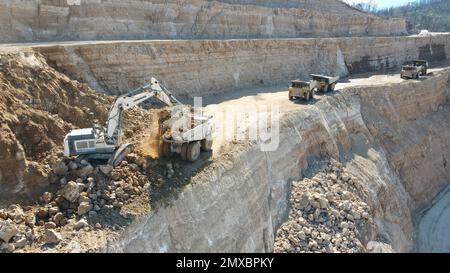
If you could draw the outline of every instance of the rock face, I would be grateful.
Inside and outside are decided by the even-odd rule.
[[[167,0],[112,0],[108,1],[88,0],[34,0],[28,1],[9,0],[0,2],[0,42],[45,41],[66,40],[145,39],[189,39],[258,38],[333,37],[338,36],[393,35],[406,34],[406,24],[404,20],[387,20],[355,10],[337,0],[315,0],[241,1]]]
[[[421,200],[429,200],[450,181],[450,172],[447,166],[441,162],[437,152],[448,158],[450,150],[447,146],[450,132],[449,116],[450,72],[447,68],[430,79],[402,83],[398,85],[382,85],[347,89],[334,96],[322,100],[306,111],[288,113],[281,117],[280,149],[275,152],[261,153],[257,144],[238,149],[231,161],[204,174],[202,182],[185,189],[168,207],[162,207],[148,215],[137,218],[123,233],[120,239],[110,243],[104,250],[114,252],[147,252],[210,251],[251,252],[272,251],[275,231],[284,222],[289,211],[290,179],[300,180],[302,171],[309,169],[309,160],[314,161],[319,157],[339,159],[350,179],[342,177],[344,181],[356,181],[354,190],[343,190],[340,195],[342,210],[353,206],[345,200],[360,200],[368,205],[372,222],[369,227],[359,230],[361,244],[365,251],[385,252],[394,251],[409,251],[413,248],[414,230],[411,211],[423,205]],[[311,198],[298,197],[298,206],[310,204],[332,214],[334,203],[322,195]],[[346,231],[358,217],[364,218],[367,211],[363,209],[352,214],[339,228]],[[425,150],[417,148],[420,154],[412,153],[412,149],[419,146],[437,147]],[[413,168],[414,164],[427,166],[422,168]],[[303,238],[305,232],[298,235],[299,239]],[[428,168],[428,164],[433,164],[435,168]],[[329,179],[339,178],[330,175]],[[315,236],[323,238],[321,234]]]
[[[427,38],[413,37],[310,39],[270,40],[196,41],[164,41],[130,42],[34,47],[34,49],[42,54],[59,69],[73,78],[82,80],[97,90],[115,94],[127,92],[150,81],[151,77],[156,77],[166,85],[177,97],[223,93],[230,90],[261,85],[284,83],[296,78],[309,79],[310,73],[320,73],[344,76],[351,73],[381,70],[400,66],[405,62],[417,58],[431,61],[444,60],[450,55],[450,35],[438,35]]]
[[[448,253],[450,250],[450,239],[448,225],[448,221],[450,214],[449,202],[450,198],[450,187],[448,187],[439,194],[431,204],[431,206],[420,212],[416,215],[417,223],[417,233],[415,251],[422,253],[428,252],[437,253]]]

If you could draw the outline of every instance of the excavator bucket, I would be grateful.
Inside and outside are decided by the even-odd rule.
[[[119,147],[113,154],[111,158],[109,159],[108,164],[114,167],[116,167],[125,159],[127,155],[133,152],[134,148],[133,144],[127,143],[129,144],[124,144]]]

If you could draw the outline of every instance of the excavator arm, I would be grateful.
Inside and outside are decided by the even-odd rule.
[[[122,118],[122,112],[127,109],[131,108],[144,102],[152,98],[156,98],[167,105],[170,106],[182,105],[183,104],[179,101],[153,77],[150,84],[145,85],[118,98],[115,102],[109,113],[106,130],[106,141],[110,143],[118,144],[119,142],[120,130]]]

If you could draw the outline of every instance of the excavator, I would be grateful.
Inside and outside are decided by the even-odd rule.
[[[65,156],[81,156],[89,160],[108,160],[108,164],[115,167],[119,165],[128,154],[132,152],[134,148],[132,144],[128,143],[122,144],[121,137],[122,115],[123,111],[136,106],[152,98],[155,98],[172,108],[172,113],[171,118],[162,125],[164,132],[163,139],[162,152],[164,156],[169,156],[174,153],[180,154],[182,159],[192,162],[196,161],[199,157],[201,150],[208,151],[212,148],[212,126],[210,121],[213,117],[194,114],[176,98],[161,84],[155,78],[151,78],[151,82],[122,96],[118,97],[109,112],[106,127],[96,124],[92,128],[78,129],[73,130],[64,137],[64,152]]]

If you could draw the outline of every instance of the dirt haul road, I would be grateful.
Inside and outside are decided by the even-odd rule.
[[[262,125],[270,125],[272,115],[277,112],[281,115],[294,111],[302,111],[307,109],[313,107],[316,102],[321,100],[325,97],[340,92],[345,88],[361,86],[373,86],[391,84],[398,84],[408,80],[401,79],[398,70],[390,70],[383,74],[379,74],[367,73],[354,75],[340,80],[334,93],[324,93],[320,92],[316,93],[315,99],[309,102],[300,99],[293,101],[289,101],[287,91],[288,83],[284,86],[278,86],[262,88],[257,88],[241,90],[221,96],[214,95],[203,98],[203,105],[205,105],[205,114],[213,116],[214,135],[214,153],[213,158],[220,158],[221,154],[229,150],[229,146],[240,140],[245,140],[258,141],[264,132],[266,133],[265,138],[269,137],[273,132],[270,127],[264,131],[261,124],[261,120],[265,119]],[[424,80],[430,77],[436,72],[446,68],[448,64],[435,64],[432,68],[428,70],[428,75],[420,78],[418,81]]]

